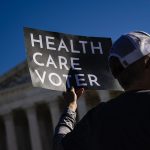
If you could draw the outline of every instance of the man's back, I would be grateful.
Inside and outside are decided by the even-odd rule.
[[[66,92],[68,105],[66,113],[62,117],[56,129],[55,135],[59,140],[56,138],[57,143],[62,143],[65,150],[119,150],[123,149],[124,150],[136,150],[140,149],[145,150],[150,150],[150,91],[138,91],[141,89],[150,90],[150,77],[149,79],[150,71],[150,36],[148,33],[140,31],[135,31],[123,35],[114,42],[109,52],[109,66],[113,75],[119,82],[125,91],[133,91],[131,92],[126,92],[122,95],[115,99],[107,103],[102,103],[98,106],[87,113],[85,117],[74,127],[75,122],[77,105],[77,101],[80,96],[83,92],[82,88],[78,90],[73,88],[68,92]]]
[[[143,91],[137,92],[133,91],[131,92],[127,92],[123,94],[117,98],[110,101],[106,103],[102,103],[87,113],[87,114],[76,126],[73,131],[66,135],[66,136],[63,140],[63,145],[65,150],[93,150],[130,150],[128,149],[136,150],[141,149],[143,150],[150,149],[150,91]]]

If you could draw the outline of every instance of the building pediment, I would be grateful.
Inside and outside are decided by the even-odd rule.
[[[28,68],[27,61],[25,61],[19,64],[15,67],[6,73],[4,75],[0,76],[0,90],[3,90],[8,88],[12,88],[18,86],[18,85],[27,83],[31,82],[31,80]]]

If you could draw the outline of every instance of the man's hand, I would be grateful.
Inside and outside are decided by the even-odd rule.
[[[77,101],[79,97],[83,94],[84,90],[84,88],[77,89],[71,88],[71,90],[63,93],[64,98],[67,103],[67,105],[69,108],[70,109],[73,111],[76,111],[77,107]]]

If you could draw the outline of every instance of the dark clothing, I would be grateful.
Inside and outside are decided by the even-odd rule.
[[[66,119],[64,114],[58,125],[56,129],[55,138],[61,135],[60,142],[63,146],[64,150],[150,150],[150,91],[132,91],[130,92],[126,92],[118,97],[106,103],[101,103],[96,107],[88,112],[80,122],[76,124],[74,130],[73,128],[75,122],[70,115],[70,119]],[[69,131],[65,133],[59,132],[61,128],[65,131],[68,127]],[[63,123],[64,119],[67,124]],[[69,124],[72,124],[70,129]],[[69,113],[65,115],[69,116]]]

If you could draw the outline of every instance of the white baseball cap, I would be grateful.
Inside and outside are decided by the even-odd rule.
[[[115,42],[110,50],[109,59],[113,56],[113,57],[117,57],[120,61],[124,68],[126,68],[131,64],[132,64],[144,56],[150,54],[150,35],[148,33],[141,31],[134,31],[136,32],[131,32],[127,34],[123,35]]]

